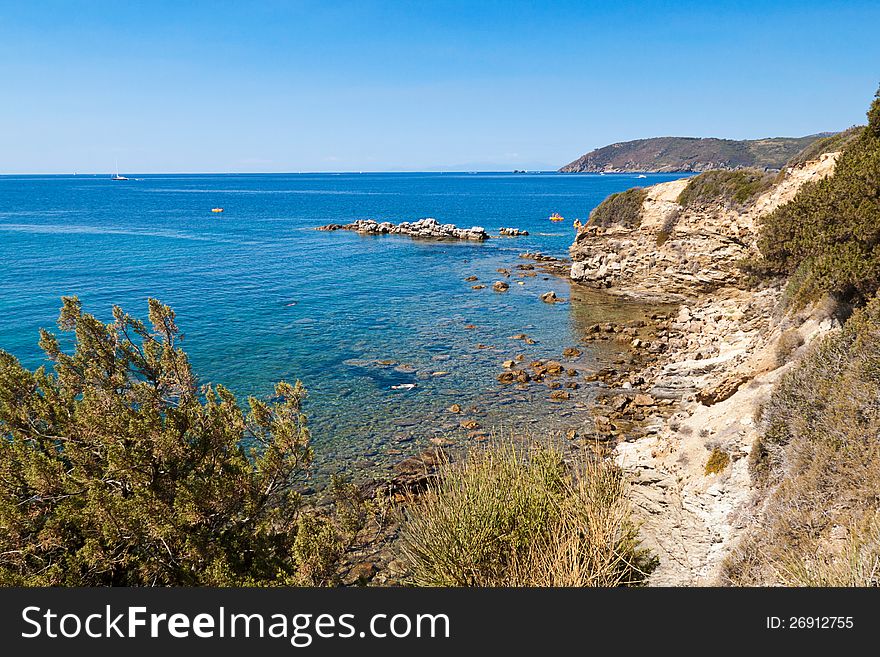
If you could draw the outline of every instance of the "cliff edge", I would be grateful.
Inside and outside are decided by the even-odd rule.
[[[644,541],[661,559],[649,582],[654,585],[718,585],[722,564],[746,526],[754,521],[754,486],[747,462],[760,432],[754,417],[800,349],[839,325],[828,304],[815,304],[796,313],[778,313],[783,288],[778,285],[755,290],[748,287],[736,262],[753,252],[757,218],[792,199],[806,182],[822,179],[833,172],[839,153],[827,153],[747,189],[754,194],[743,201],[719,198],[680,200],[694,177],[652,186],[639,195],[638,220],[593,222],[580,231],[572,248],[571,279],[616,294],[653,302],[678,302],[678,312],[659,321],[653,350],[657,358],[621,384],[657,400],[672,400],[672,411],[648,417],[644,423],[645,437],[619,442],[612,456],[631,476],[633,500]]]

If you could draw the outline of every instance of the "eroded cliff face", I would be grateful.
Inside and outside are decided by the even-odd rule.
[[[687,178],[650,187],[642,208],[642,224],[636,229],[588,228],[580,232],[572,249],[572,279],[612,292],[649,300],[679,301],[678,313],[659,323],[656,342],[661,346],[657,358],[623,384],[656,399],[674,400],[671,412],[648,417],[644,423],[647,436],[619,442],[612,456],[627,472],[632,483],[631,498],[645,543],[661,560],[649,583],[656,585],[718,585],[723,563],[746,528],[761,520],[747,459],[761,431],[756,417],[779,379],[811,342],[838,326],[829,303],[817,304],[798,313],[779,313],[782,286],[752,290],[743,285],[736,262],[748,254],[756,239],[756,221],[760,216],[793,198],[803,183],[832,174],[838,154],[830,154],[790,171],[746,208],[738,211],[718,206],[684,209],[675,201],[688,182]]]
[[[680,301],[707,293],[722,287],[739,285],[742,274],[735,265],[754,246],[756,220],[762,215],[791,200],[804,183],[827,176],[832,172],[838,154],[832,153],[782,174],[779,182],[744,209],[732,209],[719,204],[703,205],[685,209],[675,201],[690,181],[686,178],[650,186],[643,204],[641,225],[636,229],[587,226],[580,230],[570,251],[572,259],[571,279],[614,293],[629,295],[647,300]]]

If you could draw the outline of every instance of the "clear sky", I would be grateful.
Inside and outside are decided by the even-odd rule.
[[[633,138],[668,135],[755,138],[839,130],[861,121],[880,80],[880,1],[797,1],[553,2],[485,1],[377,2],[366,1],[210,2],[105,0],[98,2],[0,2],[0,172],[110,172],[118,158],[120,172],[319,171],[556,168],[595,147]]]

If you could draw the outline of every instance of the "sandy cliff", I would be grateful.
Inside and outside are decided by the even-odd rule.
[[[681,179],[649,187],[642,208],[642,221],[638,229],[587,226],[579,232],[571,250],[572,262],[571,279],[619,294],[625,294],[644,299],[679,301],[726,286],[738,284],[740,274],[734,264],[748,253],[755,240],[755,222],[757,218],[791,199],[805,182],[827,176],[832,170],[838,154],[827,154],[818,159],[784,173],[780,181],[744,210],[731,209],[720,204],[684,209],[675,201],[690,179]]]
[[[647,436],[615,446],[614,458],[632,475],[634,500],[645,541],[662,560],[650,583],[657,585],[702,585],[719,583],[720,566],[745,526],[758,521],[750,501],[754,493],[746,458],[759,434],[754,416],[790,363],[792,354],[781,352],[780,336],[786,333],[785,344],[802,351],[811,340],[836,327],[827,305],[812,307],[795,315],[778,313],[781,288],[747,289],[735,264],[755,247],[757,218],[792,198],[804,183],[831,174],[838,154],[829,154],[784,173],[773,187],[742,210],[715,205],[684,209],[675,201],[688,182],[687,178],[650,187],[642,206],[642,224],[636,229],[588,227],[580,232],[572,249],[572,279],[610,292],[648,300],[679,302],[678,313],[658,325],[657,340],[662,348],[657,358],[643,370],[632,374],[624,386],[639,389],[657,399],[674,399],[673,412],[646,419]]]

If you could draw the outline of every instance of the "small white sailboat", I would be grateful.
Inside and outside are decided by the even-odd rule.
[[[117,160],[116,167],[116,171],[115,175],[111,177],[111,180],[118,181],[124,181],[129,180],[128,178],[120,175],[118,169],[118,162]]]

